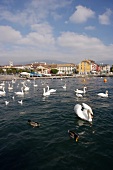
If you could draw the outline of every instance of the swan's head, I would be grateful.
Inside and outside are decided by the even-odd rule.
[[[87,110],[88,118],[91,119],[93,118],[93,112],[89,109]]]
[[[108,94],[108,90],[106,90],[106,94]]]

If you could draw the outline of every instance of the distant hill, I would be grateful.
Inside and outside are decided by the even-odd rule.
[[[35,60],[22,62],[16,63],[17,64],[22,64],[22,65],[38,62],[36,63],[44,62],[48,64],[63,64],[68,62],[56,61],[58,60],[51,60],[43,59],[41,60]]]
[[[113,60],[101,60],[103,61],[98,61],[95,63],[100,64],[100,63],[103,64],[101,63],[105,64],[109,64],[111,67],[113,64]]]

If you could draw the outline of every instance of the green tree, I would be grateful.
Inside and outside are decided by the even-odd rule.
[[[110,72],[113,72],[113,64],[111,68],[110,67]]]
[[[56,69],[51,69],[50,73],[51,71],[51,74],[57,74],[58,72],[58,70]]]
[[[0,68],[0,74],[4,74],[4,72],[2,68]]]

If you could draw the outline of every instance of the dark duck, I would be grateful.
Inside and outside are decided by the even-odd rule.
[[[33,127],[39,127],[40,125],[40,123],[32,121],[30,119],[28,120],[28,124],[29,124]]]
[[[75,140],[77,142],[78,142],[79,136],[79,135],[74,132],[75,131],[69,130],[68,129],[69,136]]]

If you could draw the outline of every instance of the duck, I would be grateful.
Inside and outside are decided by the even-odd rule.
[[[83,90],[76,89],[75,92],[78,93],[83,93],[81,94],[86,93],[86,88],[88,87],[84,86],[83,89]]]
[[[46,87],[48,88],[47,91],[49,91],[51,93],[55,93],[56,91],[56,89],[49,89],[49,86]]]
[[[77,142],[78,142],[79,136],[78,134],[71,130],[68,130],[69,136],[75,140]]]
[[[97,95],[101,97],[108,97],[108,91],[107,89],[105,93],[98,93]]]
[[[45,88],[43,88],[43,96],[49,96],[50,95],[50,91],[45,91]]]
[[[28,119],[28,124],[29,124],[33,127],[39,127],[40,125],[40,123],[31,121],[32,120]]]
[[[81,106],[81,104],[77,104],[74,106],[74,110],[78,117],[82,119],[87,121],[92,122],[93,116],[93,112],[90,106],[84,103],[83,102]]]

